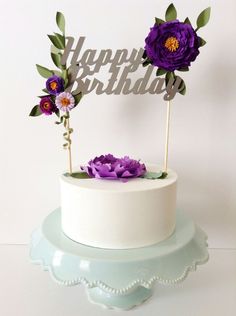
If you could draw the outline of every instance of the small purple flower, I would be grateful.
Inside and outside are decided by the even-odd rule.
[[[177,70],[191,65],[189,64],[195,60],[199,53],[199,39],[195,31],[190,24],[179,22],[178,20],[174,20],[160,24],[159,25],[155,24],[150,30],[149,34],[145,40],[146,43],[145,48],[147,56],[151,60],[153,65],[165,70],[170,71]]]
[[[64,91],[64,82],[63,78],[59,77],[55,75],[52,75],[46,82],[46,88],[50,95],[56,95],[63,91]]]
[[[101,179],[115,180],[120,179],[126,180],[125,179],[140,177],[146,173],[146,169],[145,165],[136,160],[131,159],[127,156],[120,158],[114,157],[111,153],[106,155],[101,155],[101,156],[89,161],[88,166],[81,167],[82,170],[87,172],[89,176]]]
[[[39,106],[42,112],[46,115],[50,115],[56,111],[56,107],[50,98],[50,97],[45,96],[47,97],[45,97],[41,98]]]

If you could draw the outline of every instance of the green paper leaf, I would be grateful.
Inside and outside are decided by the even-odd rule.
[[[186,93],[186,87],[185,85],[184,89],[179,92],[181,95],[185,95]]]
[[[148,171],[142,176],[140,177],[142,178],[154,180],[157,179],[162,179],[166,178],[167,174],[167,173],[161,171],[159,172],[148,172]]]
[[[69,177],[75,178],[78,179],[91,179],[91,177],[85,172],[73,172],[72,174],[68,173],[65,173],[64,176]]]
[[[177,12],[175,6],[172,4],[174,3],[170,4],[166,11],[165,17],[166,21],[171,21],[176,19],[177,17]]]
[[[60,42],[64,49],[65,47],[65,37],[58,33],[53,32],[55,33],[54,34],[57,38],[59,42]]]
[[[147,54],[145,49],[144,52],[142,56],[143,59],[146,59],[147,58]]]
[[[54,74],[60,77],[62,77],[62,72],[57,70],[53,70]]]
[[[68,77],[68,69],[64,69],[62,72],[62,77],[65,81]]]
[[[41,90],[47,94],[49,94],[48,90],[45,88]]]
[[[188,24],[192,25],[188,17],[184,20],[185,25],[186,24]]]
[[[160,178],[158,179],[165,179],[168,175],[168,173],[166,172],[162,172],[162,174]]]
[[[64,15],[60,12],[57,12],[56,15],[56,22],[59,28],[64,35],[65,33],[65,19]]]
[[[37,116],[41,116],[39,115],[43,114],[39,106],[40,105],[35,105],[32,109],[29,115],[30,116],[36,117]]]
[[[148,58],[142,63],[143,67],[149,66],[147,65],[152,64],[152,60],[149,58]]]
[[[162,172],[161,171],[157,173],[155,172],[149,172],[147,171],[142,177],[142,178],[149,179],[158,179],[162,176]]]
[[[189,67],[183,67],[176,70],[183,72],[189,71]]]
[[[64,88],[66,89],[68,86],[69,80],[66,78],[64,81]]]
[[[50,99],[51,99],[54,104],[55,102],[56,96],[52,95],[50,95]]]
[[[76,105],[80,102],[83,95],[82,96],[82,92],[79,93],[75,95],[73,95],[73,96],[75,100],[75,105]]]
[[[186,86],[184,81],[181,77],[182,80],[180,85],[180,89],[179,93],[182,95],[185,95],[186,93]]]
[[[61,57],[57,54],[51,53],[51,57],[56,67],[61,68]]]
[[[50,95],[48,94],[46,95],[36,96],[39,98],[50,97]]]
[[[60,117],[60,113],[59,109],[56,109],[55,111],[55,115],[56,114],[59,119]]]
[[[61,54],[61,50],[57,48],[53,45],[51,45],[51,52],[55,54]]]
[[[68,82],[66,86],[67,87],[72,86],[74,82],[73,79],[73,67],[70,66],[67,70],[67,76]]]
[[[40,75],[45,78],[48,78],[54,75],[54,72],[44,67],[37,64],[36,65],[37,69]]]
[[[65,47],[61,41],[59,40],[57,36],[53,35],[48,35],[49,38],[54,46],[59,49],[64,49]]]
[[[69,79],[68,73],[68,69],[64,69],[62,72],[62,77],[64,80],[64,88],[66,89],[68,85],[69,80],[68,77]]]
[[[199,47],[200,47],[204,46],[207,42],[202,38],[198,36],[199,42]]]
[[[168,82],[171,78],[174,79],[177,77],[175,76],[174,72],[172,72],[168,71],[166,74],[165,79],[165,83],[167,87]]]
[[[55,124],[59,125],[63,123],[64,117],[65,116],[61,116],[59,121],[56,121]]]
[[[155,17],[155,24],[158,25],[165,23],[165,21],[159,18]]]
[[[196,31],[200,28],[204,26],[209,22],[211,9],[209,6],[208,8],[207,8],[200,13],[197,19],[197,27]]]
[[[158,68],[156,72],[156,76],[161,76],[167,73],[167,70],[166,70],[159,68]]]

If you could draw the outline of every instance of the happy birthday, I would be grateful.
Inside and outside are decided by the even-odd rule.
[[[119,49],[114,52],[110,49],[103,49],[99,52],[95,49],[90,49],[82,50],[86,37],[80,37],[74,49],[74,42],[74,37],[67,37],[67,43],[60,63],[63,65],[69,64],[70,77],[70,83],[67,89],[70,93],[72,90],[74,94],[81,92],[87,94],[93,91],[99,95],[103,94],[112,95],[110,94],[118,95],[122,94],[126,95],[131,94],[142,95],[147,93],[152,94],[160,94],[164,93],[163,98],[167,101],[171,100],[175,97],[176,93],[180,91],[181,80],[179,77],[175,78],[170,78],[167,83],[164,78],[155,77],[153,80],[152,76],[154,68],[152,65],[142,69],[146,69],[144,76],[134,81],[129,76],[136,71],[142,65],[143,61],[142,57],[144,52],[143,48],[138,49],[133,49],[131,53],[126,49]],[[110,65],[109,69],[110,77],[105,84],[93,75],[98,73],[105,65]],[[89,80],[88,76],[94,76]]]

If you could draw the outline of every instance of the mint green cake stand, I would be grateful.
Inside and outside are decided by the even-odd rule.
[[[196,270],[196,265],[205,263],[208,259],[208,254],[206,241],[207,237],[205,233],[190,219],[180,212],[177,212],[177,222],[175,232],[166,240],[160,243],[147,247],[125,250],[110,250],[91,247],[74,242],[64,235],[61,228],[61,213],[59,208],[46,217],[41,227],[32,234],[31,242],[30,257],[33,263],[41,264],[44,270],[49,271],[53,279],[60,284],[67,286],[74,286],[80,284],[84,284],[87,289],[88,296],[90,301],[112,309],[119,309],[126,310],[140,304],[152,296],[152,291],[155,281],[164,284],[174,284],[184,280],[190,271]]]

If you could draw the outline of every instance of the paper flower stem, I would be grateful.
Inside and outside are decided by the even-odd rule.
[[[70,126],[69,116],[68,115],[65,119],[64,124],[66,131],[63,135],[66,142],[63,146],[66,149],[68,149],[69,165],[69,174],[72,174],[72,163],[71,146],[71,139],[70,135],[73,131],[73,130]]]
[[[166,132],[165,145],[165,149],[164,166],[164,172],[167,173],[168,165],[168,153],[169,141],[169,137],[170,121],[170,101],[167,101],[167,109],[166,126]]]

